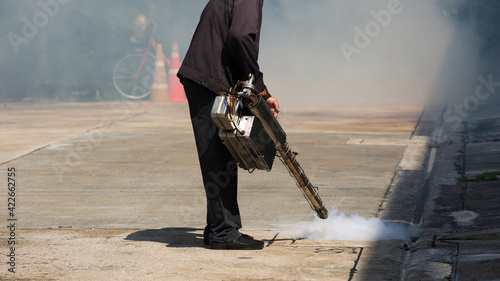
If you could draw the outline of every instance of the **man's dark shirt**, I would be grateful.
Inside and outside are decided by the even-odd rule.
[[[259,68],[258,62],[260,30],[261,29],[263,0],[210,0],[202,14],[188,50],[178,74],[179,79],[184,77],[204,86],[215,93],[226,92],[239,80],[246,80],[251,72],[256,78],[254,86],[261,92],[267,90],[263,80],[263,75]]]

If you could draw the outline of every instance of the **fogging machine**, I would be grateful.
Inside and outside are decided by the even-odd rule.
[[[222,93],[216,97],[211,113],[212,118],[219,128],[219,135],[224,144],[238,163],[240,167],[250,172],[256,169],[270,171],[276,155],[278,156],[296,182],[311,207],[321,219],[328,218],[328,210],[324,207],[318,192],[318,188],[312,185],[308,178],[296,159],[297,153],[291,150],[286,138],[286,134],[278,121],[274,116],[266,102],[254,85],[254,76],[250,75],[248,81],[240,81],[226,93]]]

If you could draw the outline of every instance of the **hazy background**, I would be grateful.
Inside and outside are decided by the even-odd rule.
[[[450,95],[460,97],[473,93],[479,75],[493,75],[495,81],[499,81],[500,0],[361,0],[357,1],[337,0],[265,0],[261,44],[260,63],[269,90],[286,107],[330,108],[341,105],[383,106],[390,105],[422,105],[431,97]],[[154,7],[152,16],[159,23],[155,39],[163,44],[165,53],[169,56],[172,43],[178,42],[182,60],[206,0],[63,0],[0,0],[0,102],[35,102],[112,100],[121,98],[112,83],[112,68],[119,58],[138,46],[129,42],[131,21],[137,15]],[[398,9],[382,25],[375,16],[390,10],[391,4]],[[347,57],[341,49],[341,44],[356,47],[356,52]],[[369,38],[356,46],[356,37],[360,30]]]

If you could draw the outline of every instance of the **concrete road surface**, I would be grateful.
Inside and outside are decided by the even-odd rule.
[[[205,225],[205,198],[186,104],[156,105],[145,102],[112,102],[108,103],[8,104],[0,106],[0,166],[4,191],[0,192],[0,220],[3,224],[2,231],[0,279],[5,280],[403,280],[421,269],[414,266],[416,257],[409,254],[420,241],[434,242],[419,231],[416,237],[373,241],[344,238],[332,240],[308,239],[294,231],[314,221],[314,214],[282,164],[277,160],[271,172],[257,171],[251,174],[240,169],[239,198],[244,232],[266,241],[266,247],[260,251],[217,251],[206,248],[202,241],[202,230]],[[436,154],[429,131],[434,129],[437,109],[424,112],[421,106],[409,107],[338,107],[326,112],[283,110],[279,119],[286,132],[292,149],[299,152],[298,159],[331,213],[329,220],[345,217],[349,220],[357,215],[365,219],[384,219],[400,225],[420,225],[426,216],[431,217],[425,203],[431,192],[426,191],[425,183],[432,179]],[[445,277],[454,275],[452,261],[443,266],[436,260],[435,271]]]

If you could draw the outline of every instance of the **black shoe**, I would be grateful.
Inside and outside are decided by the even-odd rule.
[[[206,226],[204,230],[204,234],[203,241],[204,245],[210,245],[210,240],[209,236],[211,231],[209,227],[210,226]]]
[[[264,248],[264,242],[259,240],[255,240],[253,237],[243,234],[242,235],[234,240],[227,242],[218,242],[212,241],[210,244],[210,248],[213,249],[218,249],[239,250],[259,250]]]

